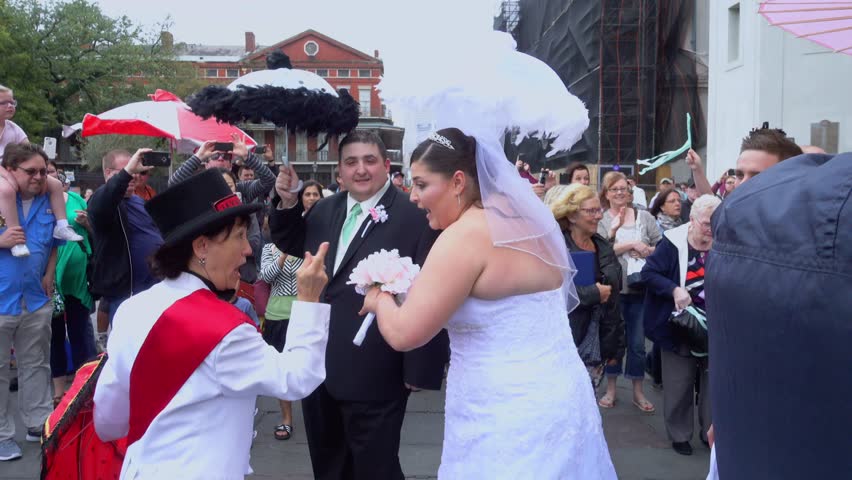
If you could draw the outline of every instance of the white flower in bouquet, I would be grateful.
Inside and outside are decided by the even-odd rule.
[[[395,296],[398,301],[406,294],[416,276],[420,271],[420,267],[412,261],[411,257],[400,257],[397,248],[390,251],[382,250],[372,254],[364,259],[355,267],[350,275],[348,285],[355,285],[356,292],[364,296],[371,288],[376,287]],[[353,342],[360,347],[367,330],[375,318],[375,314],[370,313],[365,318]]]

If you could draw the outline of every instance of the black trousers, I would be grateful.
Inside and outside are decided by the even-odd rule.
[[[407,392],[398,399],[389,401],[357,402],[334,399],[322,384],[310,395],[301,401],[314,476],[317,480],[395,480],[404,478],[399,460],[400,433],[404,418],[408,397]]]

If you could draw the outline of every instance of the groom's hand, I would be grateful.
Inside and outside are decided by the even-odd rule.
[[[418,392],[422,390],[422,389],[413,385],[409,384],[406,381],[405,386],[406,388],[413,392]]]
[[[284,209],[292,208],[298,202],[298,193],[292,191],[299,185],[299,179],[297,174],[292,165],[282,165],[277,176],[275,184],[275,189],[281,200],[279,208]]]
[[[320,296],[328,281],[324,262],[329,246],[329,242],[323,242],[319,247],[317,252],[314,256],[309,252],[305,252],[305,258],[303,263],[296,273],[297,281],[297,300],[311,302],[319,302]]]

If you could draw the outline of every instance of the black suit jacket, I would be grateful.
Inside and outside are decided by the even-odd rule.
[[[322,241],[330,243],[326,264],[329,281],[321,300],[332,305],[326,361],[326,388],[332,396],[341,400],[370,401],[394,399],[405,393],[404,383],[435,390],[440,389],[449,352],[447,333],[443,331],[425,346],[407,353],[396,352],[384,341],[375,322],[370,328],[361,347],[355,346],[352,341],[363,320],[358,314],[363,304],[363,297],[355,292],[354,286],[346,284],[353,269],[363,258],[382,249],[398,249],[400,256],[412,258],[416,264],[422,265],[439,232],[429,229],[424,212],[411,203],[406,195],[391,185],[376,205],[383,205],[388,215],[387,222],[370,224],[369,215],[355,232],[337,273],[333,273],[340,233],[346,216],[347,193],[343,192],[321,200],[303,217],[301,204],[286,210],[272,209],[269,220],[272,240],[282,252],[300,257],[307,251],[315,252]]]

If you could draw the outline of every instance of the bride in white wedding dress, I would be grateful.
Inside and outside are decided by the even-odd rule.
[[[452,127],[434,133],[413,151],[411,161],[412,185],[411,200],[427,211],[430,228],[444,230],[432,248],[402,307],[398,306],[390,295],[373,288],[365,298],[364,311],[376,312],[379,331],[392,347],[403,352],[424,345],[444,327],[449,331],[452,352],[447,384],[445,433],[439,479],[572,479],[591,480],[616,478],[602,430],[601,420],[588,376],[573,343],[566,310],[577,303],[570,284],[573,271],[565,253],[564,242],[551,230],[558,227],[547,211],[512,168],[486,162],[482,157],[502,157],[500,145],[484,144]]]

